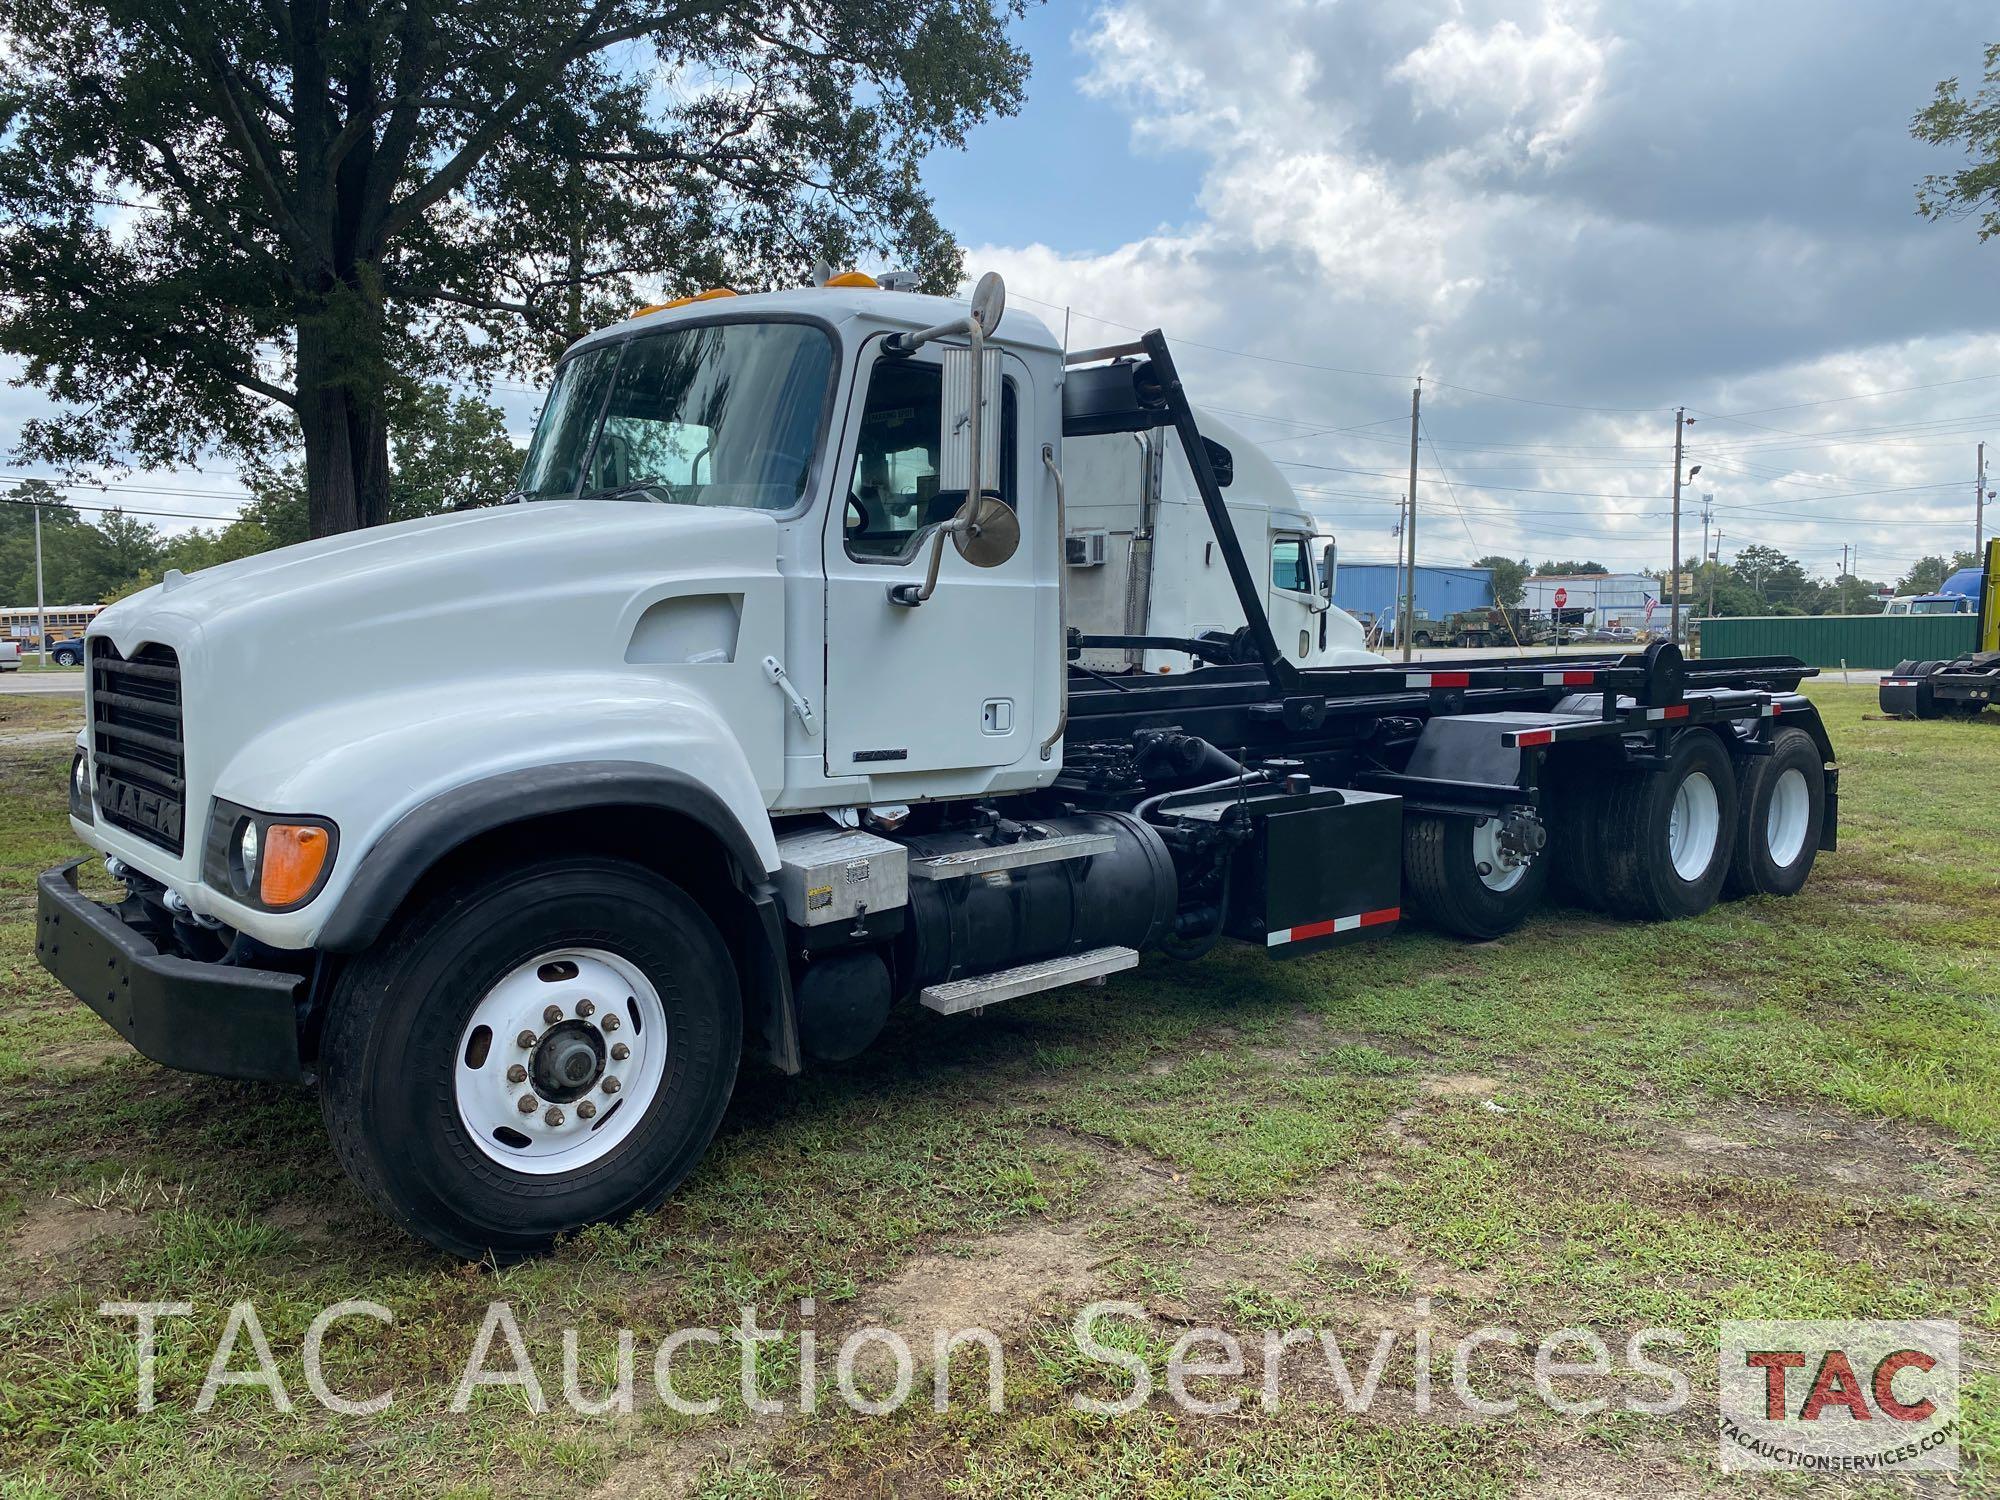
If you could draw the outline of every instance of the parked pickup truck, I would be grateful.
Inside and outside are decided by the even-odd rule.
[[[1696,917],[1725,894],[1796,892],[1836,835],[1837,776],[1827,735],[1789,657],[1686,662],[1672,645],[1459,664],[1301,663],[1270,626],[1268,555],[1247,556],[1165,337],[1074,353],[986,277],[970,304],[851,283],[666,304],[580,340],[558,364],[514,502],[323,539],[167,580],[108,608],[88,627],[87,716],[68,775],[70,823],[125,891],[114,906],[79,892],[80,859],[40,877],[37,952],[50,971],[150,1058],[185,1070],[315,1085],[337,1156],[370,1200],[402,1227],[457,1255],[511,1257],[662,1200],[705,1153],[745,1063],[793,1074],[866,1049],[898,1006],[956,1027],[996,1004],[1237,942],[1278,960],[1384,937],[1407,916],[1484,940],[1524,922],[1557,877],[1576,899],[1640,921]],[[1157,431],[1178,443],[1242,624],[1145,647],[1199,663],[1186,672],[1107,674],[1081,656],[1125,647],[1070,628],[1066,456],[1071,441]]]

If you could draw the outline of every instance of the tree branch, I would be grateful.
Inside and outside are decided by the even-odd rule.
[[[431,207],[455,190],[561,71],[571,63],[624,41],[659,35],[691,17],[721,9],[725,0],[704,0],[616,28],[603,27],[613,0],[598,0],[570,40],[521,70],[517,84],[444,166],[429,179],[388,210],[375,241],[379,244],[394,238]]]

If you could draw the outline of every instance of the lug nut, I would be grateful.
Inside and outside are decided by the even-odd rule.
[[[608,1095],[616,1094],[621,1086],[618,1078],[614,1076],[604,1078],[601,1089]]]
[[[544,1114],[544,1120],[547,1125],[553,1127],[562,1125],[565,1121],[564,1112],[558,1107],[550,1106]]]
[[[597,1113],[597,1107],[593,1101],[586,1099],[577,1104],[577,1111],[579,1118],[586,1120],[594,1118]]]
[[[553,1025],[564,1019],[562,1010],[558,1006],[550,1005],[545,1009],[543,1016],[545,1023]]]
[[[534,1031],[524,1030],[517,1035],[517,1045],[525,1050],[532,1050],[537,1044],[538,1039]]]
[[[611,1058],[615,1061],[624,1061],[629,1058],[630,1050],[627,1045],[621,1042],[613,1045],[610,1051]]]
[[[531,1095],[521,1097],[517,1107],[522,1114],[531,1114],[539,1107],[538,1101]]]
[[[587,998],[579,1001],[576,1006],[576,1015],[581,1018],[588,1018],[594,1013],[596,1008],[593,1002]]]
[[[517,1063],[508,1067],[506,1076],[510,1083],[518,1084],[526,1081],[528,1075],[525,1066]]]
[[[621,1023],[619,1017],[614,1013],[607,1013],[601,1023],[602,1029],[607,1032],[616,1032],[620,1027]]]

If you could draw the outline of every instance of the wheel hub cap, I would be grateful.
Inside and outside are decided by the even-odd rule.
[[[564,949],[540,955],[499,978],[475,1003],[460,1038],[453,1079],[459,1117],[476,1149],[494,1161],[523,1174],[544,1175],[577,1170],[606,1156],[647,1117],[664,1083],[669,1043],[664,1004],[656,987],[635,963],[602,949]]]
[[[580,1020],[565,1020],[554,1027],[540,1040],[530,1064],[530,1074],[539,1095],[549,1102],[568,1103],[588,1092],[596,1083],[602,1071],[605,1052],[605,1043],[595,1028]]]

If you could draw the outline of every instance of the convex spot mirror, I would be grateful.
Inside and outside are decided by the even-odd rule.
[[[953,543],[962,558],[976,568],[1000,567],[1016,553],[1021,539],[1019,521],[1015,511],[996,496],[990,494],[982,497],[969,497],[956,513],[950,532]]]

